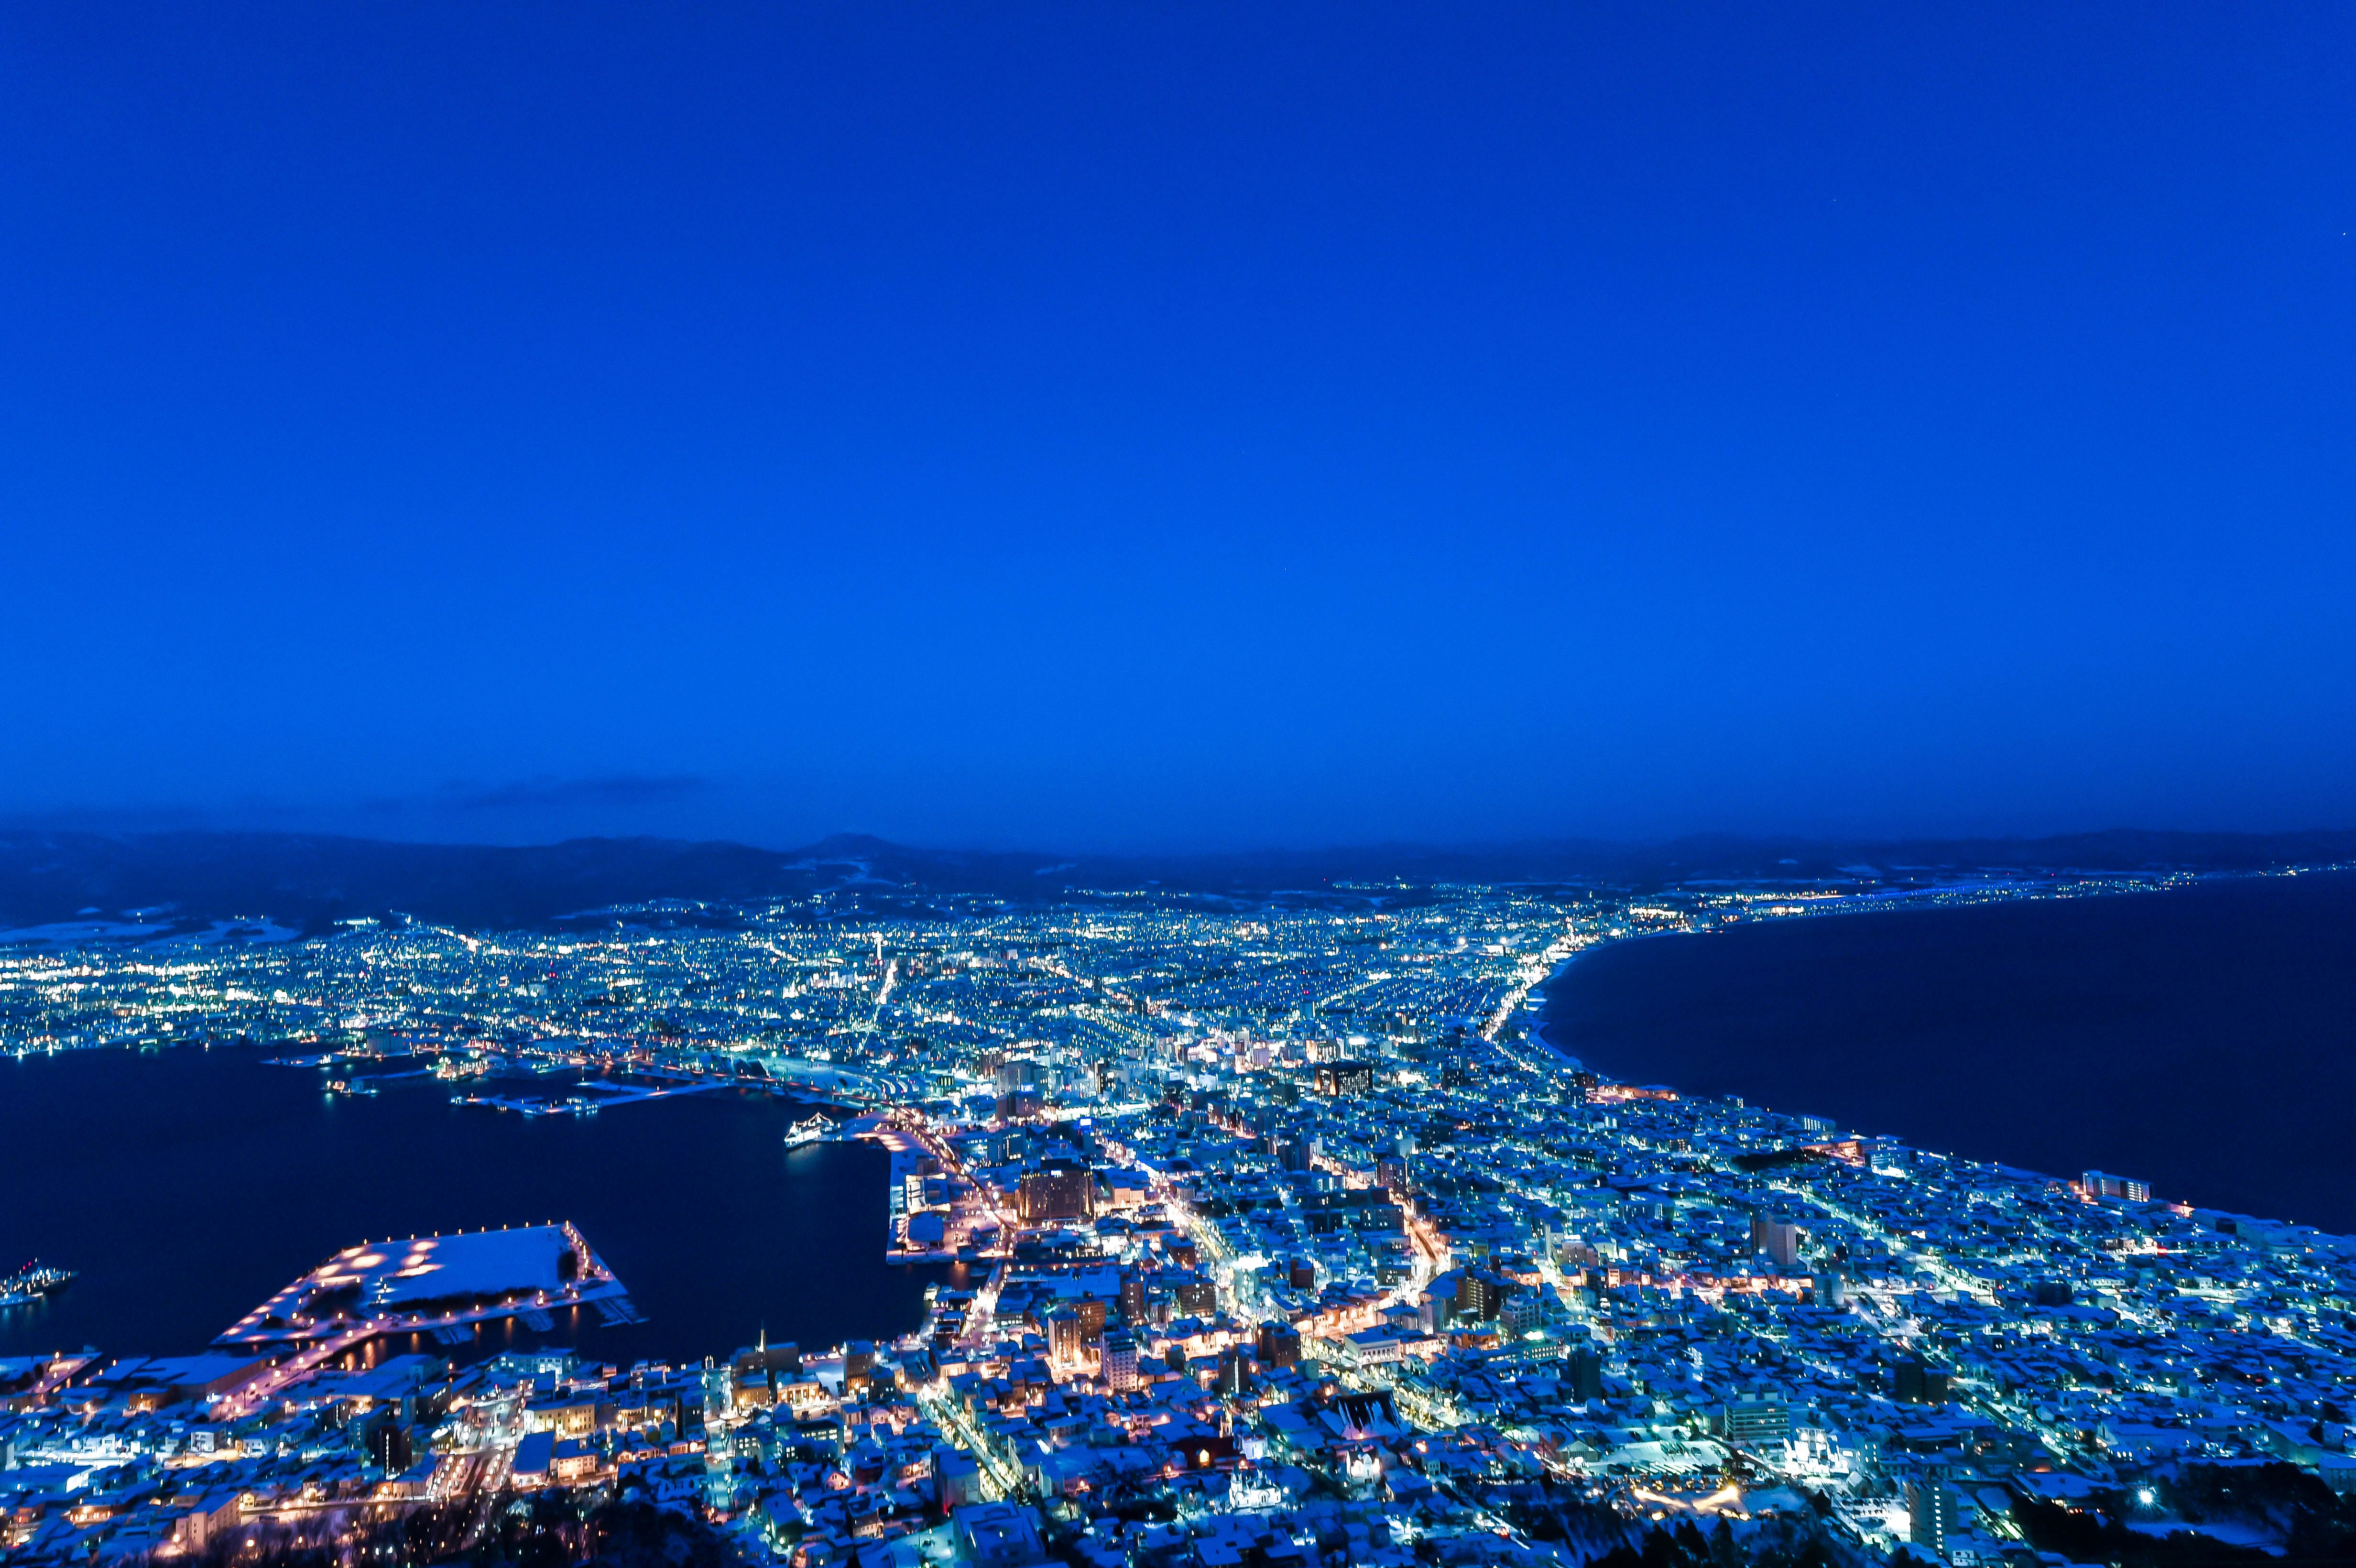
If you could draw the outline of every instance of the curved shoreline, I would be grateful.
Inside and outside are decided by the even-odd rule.
[[[1834,895],[1803,912],[1685,930],[1633,932],[1596,941],[1569,955],[1549,971],[1540,988],[1551,1004],[1557,982],[1579,961],[1633,943],[1665,938],[1724,934],[1731,929],[1749,929],[1844,916],[1924,913],[1995,905],[2159,895],[2203,886],[2256,881],[2282,876],[2346,872],[2355,869],[2328,865],[2254,870],[2181,873],[2159,885],[2118,886],[2108,879],[2131,873],[2069,873],[2008,881],[1962,882],[1898,890],[1887,889]],[[1554,1022],[1541,1010],[1529,1037],[1569,1065],[1592,1071],[1592,1066],[1569,1051],[1549,1033]]]
[[[1711,934],[1708,932],[1649,932],[1598,941],[1566,956],[1548,974],[1541,987],[1547,1005],[1537,1011],[1537,1021],[1529,1037],[1572,1070],[1594,1071],[1592,1066],[1563,1047],[1550,1033],[1554,1021],[1548,1015],[1554,1000],[1556,985],[1577,964],[1606,951],[1621,948],[1630,943],[1674,936]]]
[[[1768,935],[1678,958],[1650,955],[1623,971],[1585,976],[1592,1030],[1572,1038],[1566,1018],[1572,964],[1635,935],[1591,943],[1550,970],[1526,1037],[1557,1060],[1615,1077],[1592,1059],[1603,1055],[1623,1078],[1889,1132],[1915,1148],[2043,1171],[2125,1170],[2210,1210],[2239,1215],[2292,1215],[2331,1232],[2356,1232],[2356,1183],[2340,1179],[2320,1152],[2333,1145],[2322,1109],[2356,1073],[2339,1012],[2349,991],[2345,954],[2356,916],[2345,880],[2203,878],[2153,891],[2180,898],[2131,900],[2056,893],[1895,910],[1947,915],[1947,923]],[[2221,1062],[2218,1045],[2237,1039],[2252,1042]],[[1888,912],[1891,904],[1851,905],[1837,912]],[[2030,906],[1998,915],[1988,903]]]

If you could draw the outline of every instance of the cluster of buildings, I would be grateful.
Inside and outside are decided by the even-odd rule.
[[[2038,1174],[1922,1150],[1807,1116],[1599,1077],[1536,1036],[1534,988],[1571,952],[1624,933],[1817,908],[1793,890],[1620,897],[1588,890],[1373,890],[1248,912],[1151,899],[965,911],[854,930],[809,910],[749,909],[696,925],[489,938],[375,924],[321,943],[18,950],[1,982],[11,1045],[241,1036],[365,1062],[384,1053],[663,1076],[762,1077],[837,1099],[893,1156],[889,1253],[964,1260],[904,1339],[817,1349],[759,1342],[688,1367],[595,1365],[561,1351],[463,1364],[355,1347],[295,1376],[238,1348],[180,1362],[94,1356],[0,1365],[0,1541],[28,1563],[192,1553],[230,1530],[286,1542],[423,1509],[460,1517],[513,1494],[648,1503],[798,1568],[1083,1563],[1094,1568],[1335,1568],[1548,1557],[1582,1561],[1688,1524],[1730,1552],[1807,1539],[1848,1560],[1905,1552],[1965,1567],[2057,1562],[2049,1524],[2207,1531],[2263,1546],[2267,1527],[2185,1502],[2211,1470],[2298,1475],[2324,1499],[2356,1481],[2356,1242],[2168,1200],[2127,1176]]]

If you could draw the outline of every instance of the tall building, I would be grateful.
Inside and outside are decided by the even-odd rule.
[[[2152,1197],[2148,1182],[2135,1179],[2089,1170],[2083,1173],[2080,1186],[2087,1196],[2097,1199],[2117,1199],[2137,1202],[2148,1202]]]
[[[1297,1365],[1301,1360],[1301,1343],[1299,1331],[1289,1324],[1271,1321],[1260,1324],[1258,1336],[1258,1359],[1266,1367],[1288,1367]]]
[[[1095,1177],[1085,1164],[1066,1159],[1050,1159],[1038,1170],[1024,1173],[1018,1186],[1018,1204],[1022,1220],[1027,1223],[1093,1218],[1095,1211]]]
[[[1756,1448],[1783,1440],[1791,1434],[1789,1404],[1779,1392],[1753,1392],[1740,1394],[1736,1400],[1723,1403],[1714,1414],[1713,1424],[1729,1445],[1740,1448]]]
[[[1937,1475],[1926,1475],[1907,1483],[1910,1541],[1944,1556],[1949,1541],[1962,1532],[1962,1501],[1954,1487]]]
[[[1918,1359],[1899,1361],[1893,1371],[1893,1395],[1899,1402],[1944,1405],[1949,1397],[1950,1374]]]
[[[1574,1351],[1564,1359],[1565,1374],[1562,1382],[1562,1392],[1572,1403],[1583,1403],[1602,1398],[1602,1359],[1599,1352],[1590,1348]]]
[[[399,1422],[391,1409],[386,1408],[364,1428],[364,1449],[370,1462],[392,1477],[407,1470],[413,1462],[413,1446],[409,1429]]]
[[[1467,1269],[1459,1277],[1451,1322],[1475,1321],[1485,1322],[1496,1319],[1508,1290],[1504,1281],[1487,1271]]]
[[[1115,1331],[1105,1338],[1102,1350],[1101,1373],[1107,1385],[1117,1392],[1125,1392],[1140,1385],[1138,1351],[1134,1337],[1123,1331]]]
[[[1331,1096],[1356,1095],[1369,1093],[1373,1086],[1374,1073],[1371,1065],[1362,1061],[1344,1060],[1321,1063],[1315,1071],[1315,1083],[1317,1093]]]
[[[1077,1312],[1069,1307],[1061,1307],[1049,1314],[1047,1323],[1050,1354],[1058,1361],[1067,1365],[1076,1365],[1086,1359],[1089,1345],[1083,1320]]]
[[[1800,1228],[1785,1214],[1753,1213],[1751,1220],[1751,1245],[1753,1253],[1765,1254],[1781,1269],[1788,1273],[1797,1267]]]

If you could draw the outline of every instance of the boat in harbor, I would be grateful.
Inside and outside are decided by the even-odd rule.
[[[784,1143],[788,1149],[831,1138],[834,1134],[834,1122],[821,1113],[813,1113],[810,1116],[792,1125],[785,1135]]]
[[[27,1264],[14,1274],[0,1279],[0,1307],[27,1305],[62,1288],[77,1277],[76,1271],[44,1265],[36,1261]]]

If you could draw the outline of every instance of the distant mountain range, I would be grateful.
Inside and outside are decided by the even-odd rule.
[[[921,849],[863,836],[839,836],[785,852],[734,843],[598,837],[527,848],[412,843],[278,833],[175,832],[136,835],[0,831],[0,925],[20,927],[128,914],[172,923],[262,916],[313,932],[340,918],[396,912],[477,930],[539,926],[586,912],[662,900],[725,901],[835,891],[846,910],[920,912],[928,898],[976,893],[1040,902],[1079,891],[1143,891],[1248,899],[1285,893],[1326,901],[1438,882],[1571,883],[1649,890],[1679,882],[1863,877],[1910,882],[1984,869],[2009,871],[2264,869],[2271,866],[2356,861],[2356,832],[2319,832],[2264,836],[2120,831],[2037,839],[1837,841],[1705,836],[1645,846],[1584,840],[1547,840],[1455,848],[1401,844],[1315,850],[1125,857]]]

